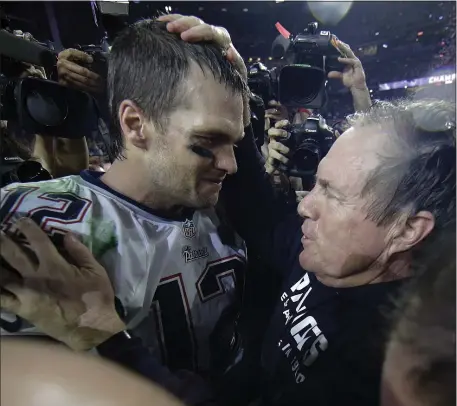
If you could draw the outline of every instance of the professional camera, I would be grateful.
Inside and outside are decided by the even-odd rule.
[[[292,125],[284,128],[288,133],[287,138],[281,138],[280,142],[290,149],[289,162],[287,166],[281,165],[279,169],[291,176],[301,177],[303,179],[313,179],[320,161],[325,157],[336,139],[333,131],[326,123],[324,118],[319,115],[315,115],[308,118],[304,123]]]
[[[268,103],[272,100],[278,100],[278,95],[276,69],[269,70],[265,65],[259,62],[250,66],[248,70],[248,85],[252,93],[262,98],[264,105],[268,107]]]
[[[321,108],[326,102],[325,84],[328,72],[342,69],[343,65],[338,61],[338,57],[343,56],[337,48],[338,38],[328,31],[318,31],[318,22],[311,22],[303,32],[294,36],[287,32],[278,22],[277,26],[281,33],[274,41],[272,47],[273,58],[282,60],[282,66],[270,71],[261,64],[254,64],[249,70],[248,82],[253,92],[259,94],[262,98],[270,100],[275,99],[287,107],[296,107]]]
[[[7,31],[0,29],[0,56],[1,60],[0,83],[0,118],[2,122],[2,147],[7,140],[21,143],[22,139],[38,134],[48,136],[71,138],[81,138],[98,129],[98,114],[93,98],[87,94],[61,85],[54,81],[33,77],[23,77],[30,64],[43,67],[48,71],[52,70],[57,60],[57,55],[51,50],[35,41],[31,41]],[[50,175],[43,169],[39,163],[20,158],[13,152],[2,151],[2,159],[0,163],[0,175],[2,186],[15,181],[31,181],[48,179]]]
[[[71,138],[80,138],[98,128],[98,117],[92,97],[85,93],[60,85],[54,81],[29,77],[20,78],[21,64],[27,63],[51,69],[57,60],[54,52],[39,44],[24,39],[0,29],[0,54],[2,62],[0,77],[0,108],[1,120],[14,121],[21,130],[26,133]]]

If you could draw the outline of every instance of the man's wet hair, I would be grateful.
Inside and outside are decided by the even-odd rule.
[[[191,43],[182,40],[179,35],[167,31],[165,23],[147,19],[138,22],[125,29],[118,35],[113,43],[108,62],[108,80],[107,84],[109,104],[113,121],[117,126],[117,130],[111,137],[110,151],[114,157],[122,157],[124,145],[117,117],[120,104],[124,100],[132,100],[142,109],[147,118],[153,120],[162,131],[167,125],[167,115],[184,100],[182,81],[189,75],[193,63],[200,67],[204,75],[211,75],[218,81],[236,94],[246,94],[247,86],[244,80],[224,55],[223,50],[219,45],[207,42]]]
[[[437,100],[422,100],[418,101],[403,99],[390,102],[377,102],[368,112],[356,114],[348,118],[349,125],[356,127],[377,126],[390,137],[382,150],[378,152],[379,164],[368,176],[362,195],[369,197],[367,207],[368,217],[380,225],[387,224],[394,220],[398,215],[406,212],[412,215],[422,210],[432,213],[435,219],[435,231],[443,228],[456,220],[456,138],[455,103]]]

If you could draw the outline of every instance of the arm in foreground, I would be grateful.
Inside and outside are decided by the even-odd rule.
[[[174,375],[157,361],[142,344],[141,340],[136,338],[129,339],[124,332],[126,327],[115,309],[115,297],[111,283],[105,270],[95,259],[87,247],[70,234],[65,235],[64,246],[73,264],[69,263],[57,250],[47,235],[30,219],[24,218],[17,221],[17,230],[25,236],[31,251],[35,254],[37,261],[32,260],[26,249],[2,232],[0,236],[0,250],[2,258],[9,266],[0,265],[1,308],[25,319],[34,325],[43,333],[65,344],[75,351],[84,351],[96,348],[101,355],[155,382],[189,404],[195,405],[210,402],[212,398],[209,390],[203,381],[191,374]]]

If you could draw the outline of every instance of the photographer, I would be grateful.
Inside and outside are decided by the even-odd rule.
[[[78,173],[87,167],[88,163],[87,146],[85,138],[75,139],[70,139],[63,137],[53,137],[40,134],[30,135],[25,133],[14,118],[9,120],[2,120],[1,126],[2,136],[2,186],[14,182],[20,182],[46,180],[56,177],[60,177]],[[6,80],[13,79],[35,78],[44,80],[48,78],[43,67],[34,65],[2,56],[2,73]],[[28,32],[20,36],[27,41],[36,41]],[[4,102],[8,102],[5,97]]]
[[[333,406],[337,404],[366,405],[376,404],[379,399],[379,386],[383,354],[382,348],[385,326],[381,311],[412,274],[412,261],[417,250],[423,249],[423,244],[441,232],[448,222],[455,221],[455,126],[453,106],[438,101],[406,102],[377,104],[369,112],[354,116],[351,129],[338,139],[319,166],[316,185],[299,205],[299,216],[288,216],[289,209],[282,198],[274,193],[258,154],[250,127],[245,127],[245,138],[239,142],[236,154],[239,172],[225,181],[222,193],[227,210],[238,231],[257,255],[273,266],[282,279],[282,293],[278,296],[269,327],[263,336],[261,368],[252,373],[252,388],[261,390],[259,403],[277,405],[304,403]],[[179,16],[166,16],[175,22],[166,27],[180,33],[182,39],[211,40],[225,46],[231,42],[225,30],[204,24],[198,19]],[[107,331],[94,340],[97,330],[96,326],[89,330],[72,325],[73,336],[98,342],[106,340]],[[238,56],[230,44],[226,58],[240,66]],[[140,362],[138,358],[130,357],[125,364]],[[21,303],[15,303],[16,312],[21,311]],[[64,268],[65,260],[54,263]],[[30,292],[20,291],[26,299]],[[39,313],[27,316],[39,319]],[[237,360],[231,368],[236,372]],[[120,352],[127,347],[118,346]]]
[[[284,128],[290,127],[289,115],[286,107],[275,101],[271,101],[269,105],[275,108],[267,110],[265,115],[266,121],[265,125],[268,132],[268,152],[263,154],[266,159],[265,168],[268,173],[283,180],[282,185],[290,188],[298,192],[303,190],[303,183],[309,187],[311,183],[296,177],[291,177],[281,176],[281,170],[277,168],[281,164],[288,166],[290,149],[281,143],[281,139],[288,137],[288,133]],[[344,86],[348,88],[353,98],[354,111],[359,112],[367,111],[371,106],[371,100],[362,64],[348,45],[341,41],[337,41],[337,45],[341,53],[348,58],[337,58],[344,65],[343,72],[333,71],[328,72],[328,78],[341,80]],[[302,124],[313,114],[313,110],[303,108],[298,109],[292,120],[292,125]],[[298,200],[302,200],[303,194],[297,193]],[[270,129],[270,119],[273,123]]]

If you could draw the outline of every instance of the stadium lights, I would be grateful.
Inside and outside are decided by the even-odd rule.
[[[273,58],[271,56],[267,59],[271,61]]]
[[[388,48],[388,45],[387,44],[383,44],[382,47],[384,48]]]
[[[172,11],[172,7],[170,6],[165,6],[165,11],[167,12],[171,12]]]
[[[223,12],[227,12],[227,9],[226,8],[222,8],[221,11]]]
[[[243,11],[244,12],[248,12],[249,11],[248,8],[244,8]]]
[[[252,62],[253,60],[253,59],[251,56],[249,59],[248,57],[248,62]]]
[[[375,36],[378,36],[379,34],[379,32],[375,32]]]
[[[259,58],[258,56],[257,61],[260,62],[261,60],[260,56]]]

